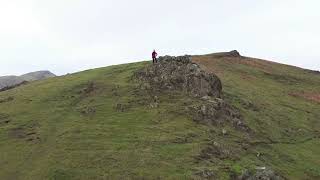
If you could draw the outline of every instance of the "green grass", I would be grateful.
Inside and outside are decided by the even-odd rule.
[[[100,68],[35,82],[7,91],[0,93],[0,100],[10,97],[15,98],[11,101],[0,103],[0,179],[113,179],[186,179],[195,178],[197,173],[205,171],[213,172],[218,179],[228,179],[231,172],[239,174],[246,169],[253,169],[258,166],[268,166],[290,179],[317,179],[320,175],[320,147],[319,140],[320,118],[319,103],[287,95],[291,92],[305,91],[320,92],[320,76],[301,69],[288,66],[273,64],[272,73],[266,74],[256,67],[219,60],[213,65],[224,73],[218,73],[224,85],[224,95],[227,101],[240,110],[246,122],[254,132],[253,137],[247,137],[246,133],[236,130],[228,125],[224,127],[228,132],[227,136],[221,136],[221,127],[211,127],[195,123],[184,106],[196,104],[198,100],[176,92],[164,92],[157,95],[160,101],[159,107],[153,108],[149,106],[155,96],[138,89],[138,82],[132,80],[133,73],[149,63],[144,62]],[[211,142],[216,142],[232,153],[227,159],[212,158],[207,160],[196,160],[200,153]],[[252,77],[250,81],[242,79],[244,75]],[[248,144],[248,149],[244,151],[243,146]],[[266,142],[251,145],[252,142]],[[120,104],[124,109],[116,109]],[[257,153],[261,154],[258,158]]]
[[[10,123],[0,125],[1,140],[0,145],[0,169],[0,179],[110,179],[142,178],[170,178],[174,179],[192,176],[193,156],[197,155],[205,127],[198,126],[188,117],[174,113],[177,98],[173,101],[164,101],[159,108],[153,109],[137,103],[141,98],[134,94],[137,84],[130,79],[134,71],[143,67],[147,63],[138,63],[91,70],[71,75],[35,82],[0,94],[0,99],[10,96],[15,97],[13,101],[0,104],[2,113],[10,117]],[[176,139],[186,136],[191,132],[199,135],[193,142],[182,144],[175,143]],[[129,104],[129,108],[123,112],[118,112],[115,108],[118,103]],[[88,94],[80,93],[92,82],[95,86],[95,90]],[[15,128],[20,128],[24,137],[15,137]],[[80,111],[89,108],[95,109],[94,113],[84,114]],[[27,141],[34,136],[41,139]],[[148,101],[150,97],[146,96],[144,101]],[[169,106],[173,112],[168,111]],[[25,135],[29,133],[36,133],[31,135]]]
[[[219,59],[208,56],[199,56],[197,61],[204,66],[209,68],[214,68],[213,72],[217,72],[224,85],[224,94],[226,99],[240,110],[246,122],[255,132],[254,137],[251,141],[261,141],[267,143],[261,143],[250,147],[250,151],[243,156],[238,163],[240,167],[246,165],[251,166],[266,166],[272,168],[285,177],[292,179],[319,179],[320,161],[320,147],[319,143],[320,133],[320,103],[300,97],[289,96],[289,94],[294,92],[298,93],[305,92],[312,93],[320,95],[320,74],[310,71],[290,66],[247,58],[238,60],[236,59],[223,58]],[[259,67],[251,62],[258,62]],[[256,158],[255,153],[262,154]],[[236,165],[236,172],[240,168]]]

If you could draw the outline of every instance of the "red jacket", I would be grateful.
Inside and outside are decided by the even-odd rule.
[[[157,53],[154,51],[153,50],[152,57],[152,58],[156,58],[157,57]]]

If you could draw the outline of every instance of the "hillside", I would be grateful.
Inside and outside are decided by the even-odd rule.
[[[290,179],[320,179],[320,119],[320,73],[264,60],[243,57],[236,52],[193,56],[191,60],[202,68],[201,72],[197,66],[183,60],[167,72],[167,67],[160,64],[153,66],[148,62],[134,63],[100,68],[34,82],[0,93],[0,179],[157,179],[247,179],[261,169],[266,168],[270,174],[276,173],[278,177]],[[180,84],[183,80],[178,75],[184,75],[184,70],[175,71],[174,67],[187,67],[191,73],[188,83]],[[166,81],[171,72],[177,72],[176,76]],[[201,77],[199,85],[196,77]],[[156,79],[153,75],[162,75]],[[207,84],[213,81],[215,85]],[[198,91],[193,91],[192,86]]]
[[[38,71],[29,73],[19,76],[4,76],[0,77],[0,90],[4,88],[8,88],[19,85],[20,84],[24,82],[28,82],[33,81],[40,80],[52,77],[54,77],[56,76],[52,73],[48,71]]]

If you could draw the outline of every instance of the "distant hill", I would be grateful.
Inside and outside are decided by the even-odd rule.
[[[0,179],[11,180],[75,179],[79,180],[96,179],[228,179],[236,180],[259,179],[316,179],[320,179],[320,73],[296,67],[254,58],[245,57],[236,51],[231,52],[182,57],[163,57],[159,59],[160,63],[154,65],[149,61],[112,66],[89,70],[59,77],[36,81],[0,93]]]
[[[18,85],[24,82],[28,82],[33,81],[40,80],[52,77],[53,77],[57,76],[49,71],[38,71],[29,73],[19,76],[4,76],[0,77],[0,89],[11,87]]]

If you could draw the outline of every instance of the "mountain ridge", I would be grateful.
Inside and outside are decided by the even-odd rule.
[[[12,86],[16,86],[24,82],[28,82],[33,81],[40,80],[52,77],[55,77],[56,75],[47,70],[43,70],[41,71],[37,71],[28,73],[18,76],[11,75],[7,76],[0,76],[0,89],[14,87]]]

